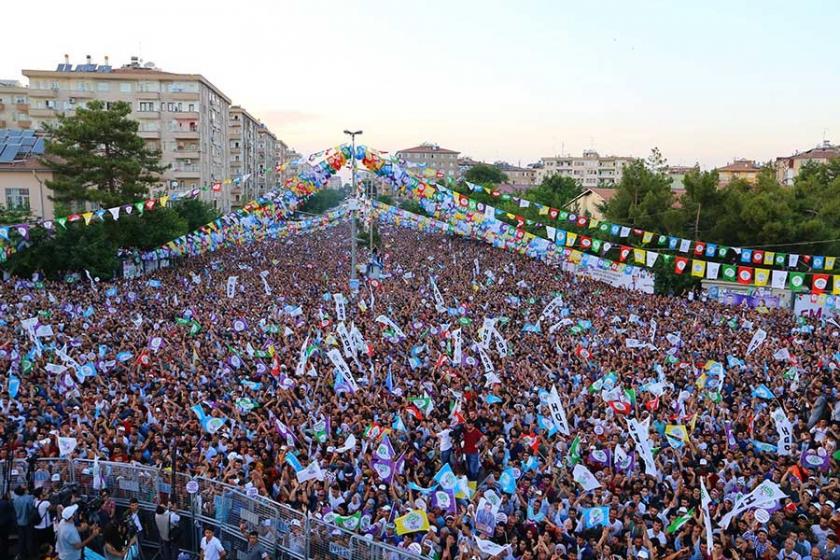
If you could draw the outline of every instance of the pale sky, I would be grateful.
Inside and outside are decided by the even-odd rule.
[[[137,54],[166,71],[200,73],[259,118],[290,145],[306,154],[343,142],[344,128],[364,129],[363,142],[383,150],[396,151],[428,140],[479,159],[528,163],[564,150],[575,155],[592,146],[603,154],[644,156],[657,145],[672,164],[722,165],[735,157],[765,160],[815,146],[825,137],[840,143],[840,1],[620,1],[583,2],[511,0],[319,1],[146,1],[130,3],[78,0],[72,3],[42,0],[35,13],[27,9],[5,26],[0,78],[22,79],[21,68],[54,69],[67,52],[76,65],[88,54],[99,64],[106,53],[115,67]]]

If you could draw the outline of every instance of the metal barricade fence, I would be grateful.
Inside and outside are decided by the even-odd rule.
[[[248,531],[256,530],[263,545],[276,560],[311,559],[328,560],[426,560],[420,556],[327,523],[265,497],[245,492],[243,488],[200,477],[194,479],[183,473],[176,473],[174,480],[170,471],[142,465],[82,459],[49,459],[0,461],[0,481],[9,480],[9,491],[18,486],[44,487],[48,492],[55,492],[68,484],[76,485],[83,500],[98,497],[101,490],[107,489],[118,506],[125,507],[135,497],[142,511],[141,519],[147,543],[156,544],[157,532],[154,522],[154,511],[162,501],[169,500],[175,511],[192,526],[184,526],[179,545],[183,548],[197,553],[202,529],[209,526],[215,530],[233,560],[248,547],[239,523]],[[188,493],[187,484],[192,480],[198,484],[198,492]]]

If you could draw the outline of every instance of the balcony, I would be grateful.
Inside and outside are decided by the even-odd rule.
[[[95,91],[89,90],[72,90],[68,92],[70,98],[76,98],[91,99],[97,96]]]
[[[195,178],[200,178],[200,174],[201,175],[199,166],[188,166],[174,167],[170,170],[174,175],[176,179]]]
[[[169,116],[177,120],[198,121],[199,119],[199,113],[196,111],[181,110],[183,111],[175,111],[167,112]]]
[[[197,127],[194,129],[172,129],[168,131],[177,139],[199,139],[200,134]]]
[[[148,91],[138,91],[135,95],[138,100],[160,100],[160,92]]]
[[[55,109],[49,108],[31,108],[29,112],[32,117],[48,117],[46,118],[52,117],[56,115]]]
[[[0,128],[6,128],[6,121],[4,120],[0,120]]]
[[[4,103],[0,103],[0,111],[6,110],[5,109],[5,105]]]
[[[200,154],[199,150],[197,146],[190,148],[177,148],[172,152],[177,158],[192,159],[200,159]]]
[[[160,139],[161,135],[160,130],[152,131],[147,131],[139,130],[138,133],[139,136],[144,139]]]
[[[55,98],[57,95],[58,89],[30,89],[28,93],[29,97],[50,98]]]
[[[27,103],[16,103],[16,109],[21,112],[29,112],[30,105]]]
[[[197,101],[201,98],[199,92],[164,92],[164,99],[169,100],[192,100]]]
[[[18,120],[17,123],[18,127],[23,129],[27,129],[31,128],[32,124],[32,120]]]
[[[151,119],[158,120],[160,117],[160,111],[138,111],[133,113],[133,117],[137,119]]]

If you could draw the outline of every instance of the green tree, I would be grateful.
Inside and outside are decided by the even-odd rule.
[[[170,204],[177,214],[186,221],[187,227],[187,231],[192,231],[211,222],[219,217],[219,212],[209,203],[196,199],[186,199],[188,200],[178,201]]]
[[[566,204],[581,193],[582,189],[573,178],[555,174],[544,179],[540,185],[530,188],[526,193],[525,198],[555,208],[564,208]]]
[[[479,163],[467,170],[464,177],[468,182],[484,185],[497,184],[508,181],[508,177],[498,167],[489,164]]]
[[[615,196],[603,206],[607,218],[612,221],[661,232],[663,220],[673,221],[678,213],[673,209],[674,198],[671,188],[671,178],[664,172],[663,161],[655,147],[647,163],[640,160],[632,163],[624,168],[621,182],[617,187]]]
[[[146,212],[141,216],[135,215],[123,216],[118,221],[105,223],[108,240],[116,247],[138,249],[144,251],[153,249],[190,231],[187,220],[178,213],[176,209],[170,208],[160,208],[150,212]]]
[[[681,199],[682,215],[681,231],[675,233],[689,235],[695,239],[701,239],[703,235],[707,235],[719,217],[720,212],[724,210],[721,206],[722,195],[718,188],[719,178],[717,171],[701,172],[696,168],[684,176],[685,193]]]
[[[345,191],[333,189],[323,189],[318,191],[308,198],[304,204],[299,209],[301,212],[311,214],[321,214],[339,205],[346,197]]]
[[[128,117],[132,109],[127,102],[117,102],[106,108],[103,102],[97,100],[77,109],[74,115],[60,115],[58,125],[45,125],[47,136],[44,164],[53,171],[54,178],[45,183],[53,192],[52,199],[64,203],[92,202],[103,207],[110,207],[134,202],[147,196],[150,186],[159,181],[159,175],[167,168],[159,164],[160,153],[147,149],[143,139],[137,134],[139,123]]]
[[[28,222],[31,216],[29,209],[7,208],[0,204],[0,224],[16,224]]]
[[[38,271],[51,279],[61,279],[65,273],[88,271],[93,275],[107,280],[112,277],[118,266],[118,261],[113,243],[107,237],[104,223],[94,223],[85,226],[83,222],[68,224],[66,229],[59,227],[55,233],[51,234],[41,228],[34,228],[30,234],[30,246],[16,253],[4,264],[4,268],[13,274],[26,277]]]

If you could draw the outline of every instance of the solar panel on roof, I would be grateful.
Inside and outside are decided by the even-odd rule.
[[[45,153],[45,146],[44,139],[38,138],[32,149],[32,153],[39,155]]]
[[[22,146],[24,147],[31,148],[34,144],[37,139],[34,137],[27,137],[22,139]]]
[[[7,145],[0,154],[0,163],[8,163],[13,161],[17,155],[18,151],[18,146],[12,145]]]
[[[98,72],[111,72],[112,68],[112,66],[108,65],[100,65],[98,68]]]

